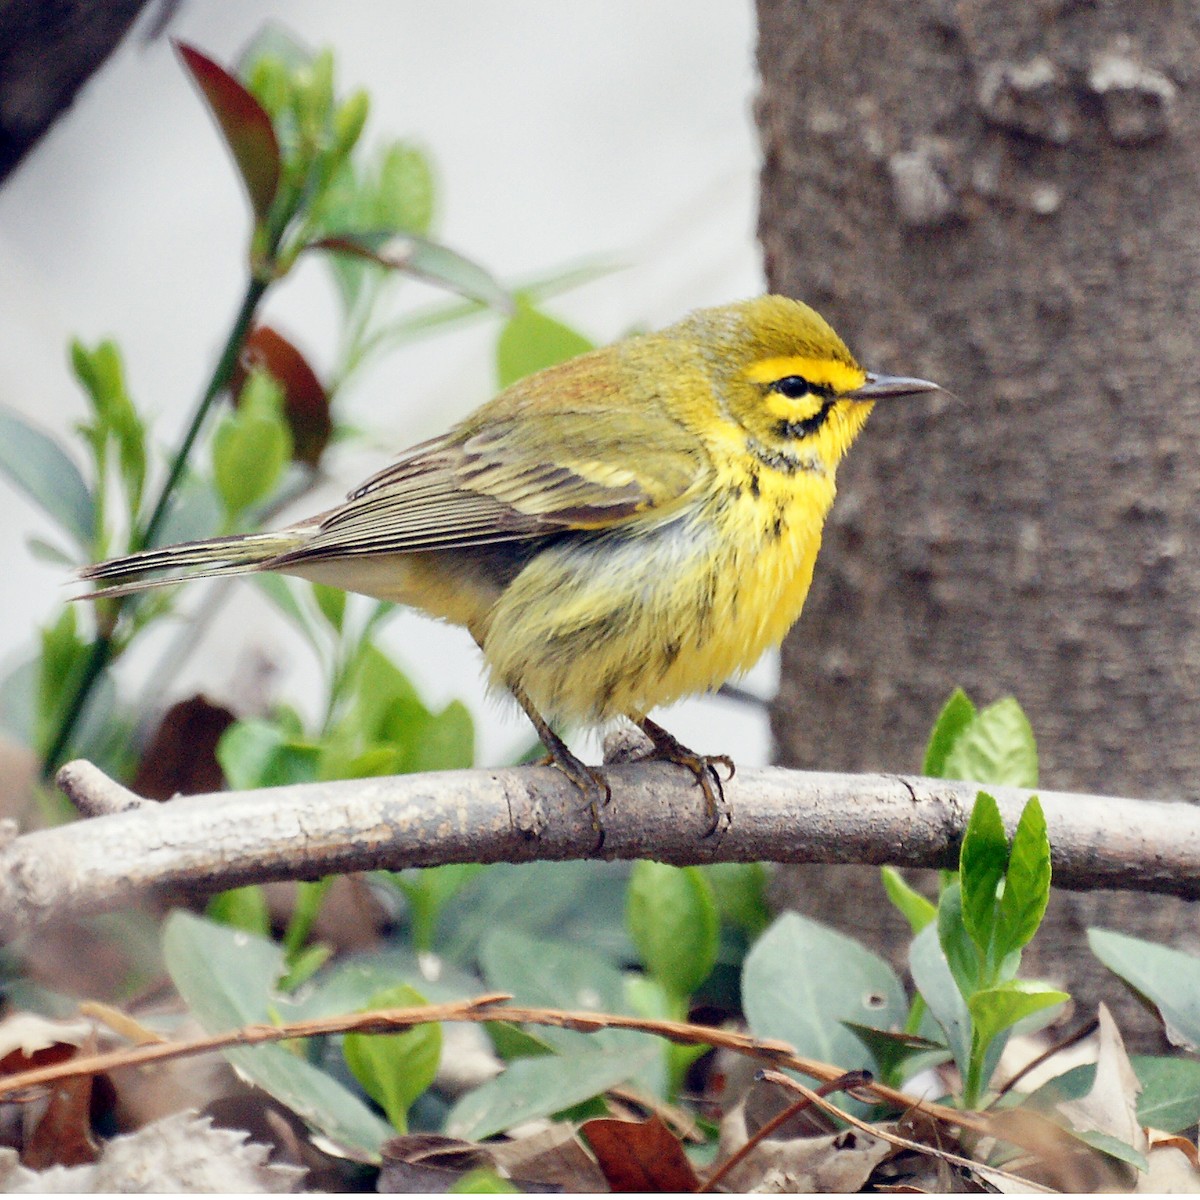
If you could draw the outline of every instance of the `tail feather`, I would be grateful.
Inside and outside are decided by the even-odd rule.
[[[145,550],[81,568],[76,573],[77,578],[87,581],[119,580],[74,599],[88,599],[124,595],[187,580],[248,573],[262,568],[280,555],[296,549],[306,541],[306,529],[294,527],[278,531],[222,537]],[[147,578],[155,572],[165,572],[161,577]]]

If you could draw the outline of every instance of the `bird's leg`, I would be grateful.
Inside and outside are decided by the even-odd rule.
[[[521,688],[513,686],[510,691],[531,721],[548,753],[545,764],[555,766],[579,789],[586,801],[591,814],[593,828],[598,838],[596,850],[603,845],[605,835],[598,810],[611,799],[611,789],[604,775],[599,769],[586,764],[576,757],[535,708],[530,699]]]
[[[725,767],[727,780],[733,777],[736,768],[732,758],[727,755],[701,755],[689,749],[662,727],[647,717],[633,717],[634,722],[654,745],[653,757],[686,767],[693,775],[704,795],[706,811],[710,824],[705,836],[711,836],[719,827],[723,818],[728,822],[729,812],[725,800],[722,782],[717,767]]]

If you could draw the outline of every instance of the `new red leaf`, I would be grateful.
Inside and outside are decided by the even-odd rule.
[[[328,396],[324,387],[300,350],[290,341],[269,325],[259,325],[251,332],[243,346],[230,383],[231,392],[236,400],[249,372],[257,368],[264,370],[280,385],[284,394],[284,413],[292,438],[294,460],[315,467],[332,435],[333,429]]]
[[[214,61],[190,45],[176,41],[175,46],[192,78],[200,89],[223,134],[247,190],[255,218],[261,221],[266,215],[277,191],[281,168],[280,148],[270,117],[255,97],[232,75]]]

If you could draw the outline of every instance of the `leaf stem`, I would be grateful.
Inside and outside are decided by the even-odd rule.
[[[254,273],[250,278],[242,302],[219,359],[186,433],[175,455],[150,517],[132,549],[141,549],[152,545],[169,510],[170,502],[196,439],[215,400],[228,383],[257,308],[271,281]]]
[[[241,304],[216,365],[173,460],[146,525],[131,537],[131,552],[152,545],[169,511],[170,503],[196,439],[215,400],[228,383],[257,308],[271,281],[270,277],[254,272],[250,277]],[[84,670],[69,702],[64,709],[56,731],[42,760],[41,775],[44,780],[51,779],[75,732],[94,686],[113,656],[114,642],[112,631],[126,598],[118,598],[104,628],[94,639]]]

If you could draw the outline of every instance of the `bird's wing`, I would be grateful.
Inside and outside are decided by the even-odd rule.
[[[283,557],[289,561],[347,555],[446,549],[543,537],[570,529],[601,529],[651,514],[665,515],[701,486],[710,474],[709,459],[694,437],[656,402],[613,412],[610,389],[608,412],[598,403],[597,386],[549,411],[519,403],[493,404],[446,435],[415,447],[355,491],[344,505],[328,513],[305,546]]]

